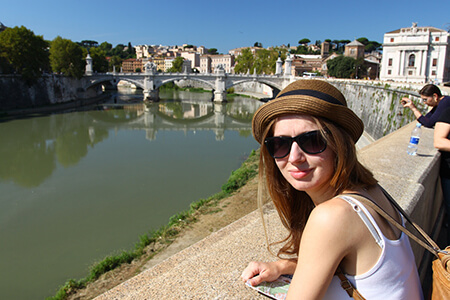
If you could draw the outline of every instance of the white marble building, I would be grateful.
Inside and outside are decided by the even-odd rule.
[[[431,27],[418,27],[416,22],[410,28],[403,28],[389,32],[384,35],[383,46],[383,53],[380,77],[381,80],[389,80],[401,82],[428,83],[429,82],[440,83],[450,81],[450,33],[444,30]]]

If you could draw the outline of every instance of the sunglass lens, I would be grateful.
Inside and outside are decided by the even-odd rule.
[[[289,152],[291,143],[289,138],[279,137],[274,137],[266,141],[266,145],[270,155],[275,158],[281,158],[286,156]]]
[[[316,154],[324,151],[326,144],[325,140],[322,137],[319,131],[312,131],[314,132],[309,132],[301,137],[301,139],[299,143],[301,147],[306,153],[311,154]]]

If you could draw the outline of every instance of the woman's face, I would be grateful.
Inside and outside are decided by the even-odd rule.
[[[306,192],[313,199],[315,192],[324,195],[326,191],[331,188],[329,184],[331,178],[334,172],[334,165],[335,155],[328,146],[322,153],[314,154],[307,154],[300,148],[296,142],[293,142],[289,154],[282,158],[275,159],[275,162],[285,179],[297,190]],[[318,125],[309,116],[296,115],[279,117],[274,125],[274,136],[279,136],[294,137],[306,132],[314,131],[319,129]]]
[[[432,107],[436,106],[438,104],[437,101],[437,94],[434,94],[431,96],[420,95],[421,98],[424,104],[425,104]]]

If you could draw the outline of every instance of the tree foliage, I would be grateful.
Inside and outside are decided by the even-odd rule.
[[[218,54],[218,50],[215,48],[209,48],[211,49],[207,49],[207,53],[209,54],[214,55]]]
[[[71,41],[71,40],[60,38],[62,37],[58,36],[51,42],[50,53],[50,63],[53,71],[60,73],[76,78],[80,78],[83,76],[85,69],[85,58],[83,50],[78,44]]]
[[[308,40],[310,39],[304,38],[300,40],[299,40],[298,44],[301,45],[306,45],[310,43],[312,41]]]
[[[109,68],[108,62],[106,58],[106,52],[99,47],[95,48],[91,48],[90,51],[90,55],[92,59],[93,65],[93,71],[101,73],[104,73],[108,71],[108,66]]]
[[[327,62],[328,75],[333,77],[340,78],[351,78],[354,73],[354,69],[356,62],[357,61],[353,58],[340,55],[340,56],[328,61]]]
[[[379,43],[375,41],[369,41],[367,38],[363,37],[361,38],[359,38],[356,40],[365,45],[365,52],[370,52],[379,50],[382,48],[382,44]]]
[[[253,74],[254,64],[254,58],[250,48],[243,48],[241,54],[236,58],[235,69],[235,73],[247,73]]]
[[[279,53],[281,54],[281,58],[283,61],[286,57],[287,49],[280,49],[276,48],[272,50],[262,49],[257,51],[254,56],[249,48],[244,48],[241,54],[236,59],[235,69],[235,73],[246,73],[253,74],[256,70],[256,74],[274,74],[276,67],[276,62],[278,58]]]
[[[182,68],[184,60],[184,58],[182,57],[176,57],[173,62],[172,65],[172,67],[167,71],[170,72],[178,72],[178,73],[182,72]]]
[[[32,31],[23,26],[20,27],[8,28],[0,33],[0,69],[5,73],[9,73],[14,72],[21,75],[29,84],[41,76],[42,72],[49,69],[49,64],[48,43],[40,36],[35,35]]]
[[[109,61],[109,71],[113,71],[115,66],[115,70],[118,71],[119,71],[122,65],[123,59],[116,55],[115,55],[111,57]]]

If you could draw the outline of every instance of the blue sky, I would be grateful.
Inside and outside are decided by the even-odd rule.
[[[380,0],[376,1],[316,0],[303,1],[233,0],[222,1],[214,0],[170,0],[125,1],[109,0],[40,0],[0,0],[0,22],[9,27],[24,26],[48,40],[52,40],[58,35],[73,41],[94,40],[100,43],[106,41],[114,45],[131,43],[132,45],[147,44],[177,45],[188,44],[216,48],[223,54],[236,47],[252,46],[256,42],[260,42],[265,47],[289,44],[295,47],[300,39],[307,38],[313,42],[326,39],[337,40],[365,37],[381,43],[384,33],[404,27],[410,27],[413,22],[418,22],[418,26],[431,26],[442,29],[450,30],[450,0],[441,0],[429,2],[421,0]]]

